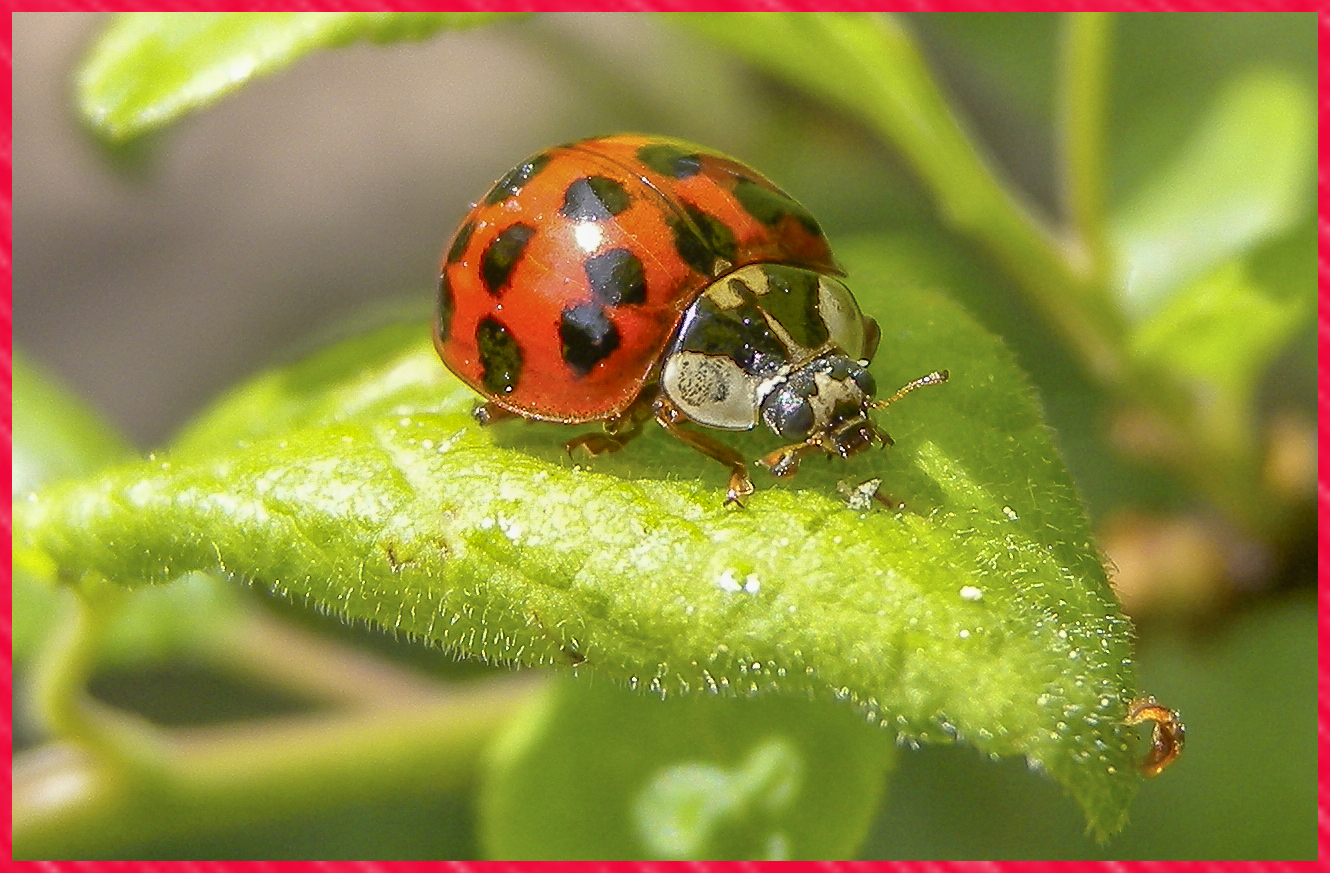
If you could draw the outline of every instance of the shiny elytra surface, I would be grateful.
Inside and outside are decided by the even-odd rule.
[[[792,264],[827,273],[841,273],[815,220],[799,204],[755,171],[718,153],[678,140],[629,135],[588,140],[551,149],[527,160],[501,179],[464,220],[449,248],[442,269],[434,343],[448,368],[483,396],[526,418],[573,423],[609,419],[624,411],[655,377],[654,369],[684,311],[711,282],[742,265],[765,262]]]

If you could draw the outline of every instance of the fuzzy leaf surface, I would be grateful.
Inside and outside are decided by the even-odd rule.
[[[1119,830],[1138,781],[1132,766],[1134,736],[1119,723],[1135,690],[1130,628],[1107,582],[1071,481],[1055,451],[1030,388],[1002,345],[938,292],[916,287],[870,242],[839,249],[861,303],[882,325],[882,345],[872,368],[883,393],[933,369],[950,368],[951,382],[916,393],[878,415],[897,445],[843,462],[809,459],[798,476],[780,484],[755,469],[758,489],[742,512],[723,508],[724,470],[653,427],[618,456],[568,459],[561,445],[578,429],[517,421],[481,429],[468,416],[475,398],[436,362],[423,323],[389,328],[262,376],[225,398],[169,453],[42,493],[19,519],[22,536],[66,568],[96,572],[127,585],[165,583],[191,570],[215,570],[255,580],[295,600],[479,657],[509,663],[572,665],[656,693],[793,694],[839,699],[904,742],[967,742],[988,755],[1021,755],[1066,786],[1100,836]],[[904,511],[850,508],[836,485],[876,479]],[[774,437],[756,433],[723,437],[752,459],[774,447]]]

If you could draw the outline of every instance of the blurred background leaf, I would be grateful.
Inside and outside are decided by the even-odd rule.
[[[499,860],[798,860],[852,859],[864,836],[895,753],[891,736],[848,709],[829,702],[777,696],[732,699],[686,695],[660,699],[628,692],[591,677],[559,680],[494,746],[481,807],[481,832],[490,857]]]
[[[1242,74],[1226,84],[1180,153],[1163,161],[1156,175],[1115,210],[1111,232],[1117,255],[1115,285],[1137,317],[1158,309],[1165,296],[1226,261],[1283,232],[1314,209],[1308,182],[1314,177],[1316,133],[1312,94],[1292,75],[1276,70]]]
[[[506,13],[228,12],[137,12],[120,14],[98,41],[78,73],[78,102],[85,121],[110,141],[124,141],[165,126],[260,77],[287,66],[314,50],[346,45],[361,38],[383,43],[422,39],[443,28],[465,28],[486,23]]]

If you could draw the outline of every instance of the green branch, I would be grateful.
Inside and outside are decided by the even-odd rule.
[[[528,675],[485,680],[436,695],[434,700],[361,713],[329,715],[163,733],[164,767],[151,778],[123,779],[86,750],[65,742],[20,754],[13,766],[13,845],[15,858],[114,856],[130,854],[141,845],[173,837],[232,828],[328,808],[364,797],[435,794],[465,785],[475,774],[484,746],[535,690],[535,677]]]
[[[876,14],[738,13],[744,17],[698,13],[673,16],[761,67],[795,83],[864,120],[887,141],[893,143],[930,188],[944,221],[982,245],[1025,289],[1031,301],[1065,337],[1086,368],[1106,384],[1115,384],[1123,373],[1124,328],[1120,314],[1093,284],[1082,263],[1000,178],[957,119],[908,28],[893,16]]]
[[[1061,38],[1059,130],[1064,164],[1064,193],[1066,210],[1076,242],[1085,258],[1089,293],[1104,294],[1110,267],[1106,232],[1104,195],[1107,85],[1113,21],[1112,12],[1080,12],[1064,15]]]

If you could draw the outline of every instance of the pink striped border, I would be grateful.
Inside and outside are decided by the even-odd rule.
[[[163,873],[224,873],[231,870],[324,873],[334,867],[372,873],[390,870],[446,871],[450,873],[484,869],[504,873],[540,870],[562,873],[602,873],[611,869],[647,873],[665,873],[680,866],[654,863],[558,864],[441,862],[435,863],[216,863],[43,862],[31,865],[42,870],[97,871],[145,870]],[[1115,2],[1095,4],[1014,3],[1003,0],[991,3],[904,3],[894,7],[901,10],[974,10],[1015,11],[1100,9],[1130,11],[1318,10],[1319,59],[1318,116],[1322,127],[1328,119],[1326,42],[1330,39],[1330,13],[1324,12],[1327,4],[1294,4],[1279,2]],[[0,212],[0,271],[4,276],[0,299],[0,365],[3,369],[3,437],[12,455],[12,19],[5,18],[0,53],[11,84],[3,93],[4,132],[0,147],[4,173]],[[1120,871],[1163,866],[1143,863],[1072,864],[1060,863],[881,863],[872,867],[936,873],[988,873],[999,870],[1020,870],[1029,873],[1058,873],[1069,866]],[[1330,842],[1330,814],[1327,810],[1327,720],[1330,715],[1326,652],[1322,646],[1318,654],[1318,859],[1325,860]],[[1325,250],[1330,238],[1330,218],[1327,214],[1327,183],[1324,173],[1326,146],[1322,143],[1318,165],[1318,346],[1323,350],[1330,339],[1330,303],[1325,290],[1330,278],[1330,263]],[[458,8],[469,11],[537,10],[542,11],[627,11],[705,9],[706,5],[681,3],[600,2],[573,4],[555,3],[528,5],[509,3],[466,3]],[[1327,516],[1330,512],[1330,486],[1324,475],[1327,452],[1322,442],[1318,475],[1318,597],[1321,633],[1325,631],[1330,592],[1325,570],[1330,553]],[[1262,873],[1288,873],[1304,865],[1289,863],[1199,863],[1167,865],[1175,869],[1211,873],[1238,866]],[[747,11],[866,10],[880,7],[867,3],[840,3],[817,6],[800,2],[759,2],[737,7]],[[255,5],[249,8],[306,10],[417,9],[413,4],[301,4],[289,6]],[[1318,417],[1323,420],[1330,409],[1330,362],[1318,356]],[[12,751],[12,671],[3,677],[4,736]],[[6,585],[3,592],[5,610],[0,621],[12,665],[12,586]],[[682,866],[692,873],[720,873],[725,870],[753,868],[753,864],[694,863]],[[123,8],[99,3],[62,3],[45,7],[55,11],[97,11]],[[216,3],[171,3],[158,7],[168,10],[203,10],[235,8]],[[12,521],[9,507],[4,508],[5,545],[11,556],[6,565],[12,568]],[[829,873],[850,868],[845,862],[805,865]],[[5,832],[2,857],[12,857],[12,834]]]

